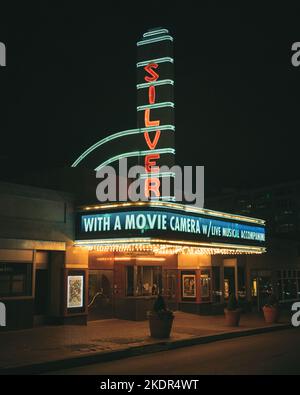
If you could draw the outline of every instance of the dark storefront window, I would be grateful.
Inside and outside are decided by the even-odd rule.
[[[7,296],[27,296],[31,295],[32,271],[32,265],[23,263],[0,263],[0,296],[4,297]]]
[[[136,266],[136,279],[134,273],[134,266],[127,266],[126,271],[127,284],[126,295],[129,296],[147,296],[156,295],[162,291],[162,267],[150,266]]]
[[[222,292],[221,287],[221,282],[220,267],[216,266],[214,266],[213,268],[212,266],[213,285],[213,302],[218,303],[222,302],[221,301]]]
[[[272,272],[267,270],[251,270],[251,289],[252,303],[259,309],[266,304],[269,296],[273,291]]]
[[[283,270],[277,272],[277,285],[278,297],[280,301],[293,300],[300,299],[300,273],[295,270]]]

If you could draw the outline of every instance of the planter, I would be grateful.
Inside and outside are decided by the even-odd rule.
[[[264,306],[263,309],[264,316],[266,324],[267,323],[274,323],[278,322],[279,315],[279,311],[277,307],[269,306]]]
[[[241,309],[232,310],[224,309],[226,324],[228,326],[238,326],[239,324],[241,312]]]
[[[151,337],[156,338],[169,338],[171,333],[172,325],[175,316],[165,315],[152,314],[154,313],[150,314],[149,315],[149,324]]]

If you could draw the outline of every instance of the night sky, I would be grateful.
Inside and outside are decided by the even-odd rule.
[[[223,186],[256,186],[290,180],[299,179],[299,153],[300,69],[291,65],[291,45],[300,39],[300,5],[288,6],[282,2],[280,7],[271,2],[263,9],[262,2],[241,7],[215,6],[214,2],[178,1],[136,1],[112,2],[58,2],[57,6],[48,1],[14,3],[10,10],[0,12],[0,40],[7,45],[7,67],[0,67],[1,104],[0,111],[1,144],[0,149],[1,179],[9,179],[17,170],[20,176],[29,169],[42,169],[70,165],[83,150],[108,134],[136,127],[136,42],[148,28],[160,26],[169,29],[175,41],[176,162],[181,165],[205,165],[205,183],[208,187]]]

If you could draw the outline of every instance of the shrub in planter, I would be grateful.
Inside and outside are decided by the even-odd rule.
[[[172,311],[166,308],[166,305],[164,299],[161,295],[158,295],[157,299],[156,299],[152,310],[148,312],[149,325],[151,337],[156,338],[166,338],[170,337],[174,315]]]
[[[238,303],[234,293],[231,293],[229,297],[228,303],[226,308],[224,309],[226,324],[229,326],[238,326],[240,321],[241,309],[238,307]]]
[[[263,311],[266,324],[267,323],[274,323],[278,322],[279,314],[278,300],[274,294],[270,294],[266,304],[262,307]]]

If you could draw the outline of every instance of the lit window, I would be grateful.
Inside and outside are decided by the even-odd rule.
[[[128,296],[147,296],[158,295],[162,290],[162,266],[136,266],[136,277],[134,274],[134,266],[126,266],[126,281],[127,285],[126,294]]]

